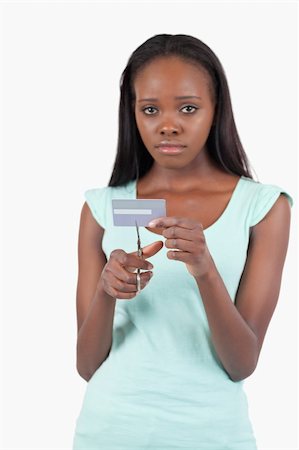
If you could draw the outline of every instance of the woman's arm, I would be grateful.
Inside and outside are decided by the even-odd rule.
[[[290,205],[285,195],[281,194],[264,219],[254,226],[249,243],[246,262],[234,303],[233,303],[208,249],[201,224],[193,219],[182,217],[160,217],[150,222],[148,226],[165,228],[163,235],[166,239],[165,246],[176,251],[170,250],[167,254],[168,258],[184,262],[188,270],[197,283],[205,309],[211,333],[211,338],[219,358],[231,379],[235,381],[239,381],[249,376],[255,369],[266,331],[275,308],[279,295],[282,273],[288,245],[290,225]]]
[[[143,248],[143,257],[138,256],[136,251],[128,253],[121,249],[116,249],[111,252],[108,263],[102,248],[102,241],[104,230],[94,218],[86,202],[82,209],[80,225],[78,250],[79,264],[79,269],[77,291],[77,314],[78,328],[77,351],[77,371],[87,382],[108,356],[112,346],[113,328],[113,322],[116,303],[116,299],[130,300],[137,295],[136,274],[131,271],[139,268],[143,270],[140,276],[140,286],[143,290],[151,278],[153,265],[145,259],[156,254],[163,246],[163,241],[157,241]]]
[[[233,381],[239,381],[249,376],[255,369],[267,329],[278,300],[280,289],[282,273],[288,246],[291,214],[289,202],[283,194],[278,199],[263,220],[253,227],[245,267],[240,282],[236,298],[235,305],[231,300],[223,281],[216,267],[213,263],[205,276],[195,278],[202,298],[211,332],[211,337],[219,358],[228,374]]]
[[[108,356],[112,343],[112,336],[113,320],[116,300],[103,291],[99,283],[101,273],[107,261],[101,246],[104,229],[95,221],[87,204],[85,201],[82,209],[80,223],[78,246],[78,277],[76,303],[77,309],[77,325],[78,329],[77,346],[77,371],[87,382],[97,369]]]

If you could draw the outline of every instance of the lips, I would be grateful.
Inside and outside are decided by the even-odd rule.
[[[155,146],[161,153],[168,154],[177,154],[182,153],[183,149],[187,147],[186,146],[178,142],[172,141],[162,141],[161,143]]]

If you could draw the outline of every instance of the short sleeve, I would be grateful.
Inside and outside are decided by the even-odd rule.
[[[278,186],[262,184],[259,189],[257,193],[256,200],[251,219],[251,226],[255,225],[263,219],[270,210],[274,204],[281,194],[285,195],[289,201],[291,208],[293,205],[293,198],[285,190]]]
[[[102,188],[98,188],[90,189],[84,192],[84,196],[94,218],[99,224],[102,228],[106,228],[106,223],[107,210],[106,206],[107,200],[107,186]]]

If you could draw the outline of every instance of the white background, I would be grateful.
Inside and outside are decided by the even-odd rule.
[[[94,2],[22,2],[2,1],[3,89],[1,103],[3,107],[4,189],[4,262],[3,333],[5,348],[3,363],[4,424],[3,449],[50,450],[71,449],[75,423],[82,403],[86,383],[76,372],[75,352],[76,344],[76,321],[75,300],[77,269],[77,237],[84,190],[106,185],[110,177],[116,149],[119,78],[132,51],[146,39],[158,33],[191,34],[201,39],[213,49],[222,62],[228,77],[236,123],[245,149],[260,181],[281,186],[293,196],[292,225],[289,249],[284,269],[279,302],[267,333],[257,370],[245,383],[251,416],[260,450],[294,450],[296,446],[297,383],[297,295],[296,276],[297,270],[296,239],[297,191],[296,88],[297,67],[296,40],[296,4],[287,2],[208,2],[177,3],[173,2],[106,3]]]

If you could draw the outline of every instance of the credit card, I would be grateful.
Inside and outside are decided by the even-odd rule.
[[[113,220],[115,226],[135,226],[135,220],[139,226],[147,226],[150,221],[154,219],[159,217],[166,216],[166,200],[164,199],[112,199]]]

